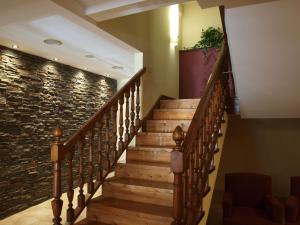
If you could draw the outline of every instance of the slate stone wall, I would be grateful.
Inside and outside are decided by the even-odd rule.
[[[52,165],[50,161],[50,144],[53,139],[52,130],[59,121],[64,132],[64,140],[73,133],[115,93],[117,84],[116,80],[101,76],[35,56],[27,54],[0,46],[0,219],[39,203],[50,198],[52,194]]]

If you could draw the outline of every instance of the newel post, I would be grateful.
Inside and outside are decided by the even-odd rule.
[[[183,183],[182,179],[183,175],[183,160],[182,143],[184,139],[184,133],[181,127],[177,126],[173,133],[173,140],[175,141],[176,145],[171,153],[171,169],[174,174],[174,179],[173,206],[173,219],[172,225],[180,225],[184,223],[182,223],[183,213]]]
[[[51,148],[51,160],[53,163],[53,198],[54,198],[51,202],[52,209],[53,213],[53,225],[61,225],[61,214],[63,202],[60,198],[61,198],[61,161],[63,160],[64,156],[63,148],[63,144],[61,143],[62,131],[58,126],[54,131],[53,134],[55,138],[55,140],[52,145]]]

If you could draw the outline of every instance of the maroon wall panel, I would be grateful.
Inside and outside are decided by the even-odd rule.
[[[195,50],[190,50],[180,51],[179,58],[180,62],[179,63],[180,75],[179,92],[179,96],[181,99],[186,98],[199,98],[202,96],[210,74],[211,74],[213,66],[217,58],[218,53],[218,49],[212,48],[213,49],[203,50],[199,49]]]

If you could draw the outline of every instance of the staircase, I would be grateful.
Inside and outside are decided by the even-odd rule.
[[[204,224],[209,208],[204,201],[205,197],[213,187],[209,176],[216,168],[214,155],[221,149],[218,139],[222,136],[221,125],[224,120],[224,112],[228,101],[229,91],[228,78],[229,58],[227,46],[223,43],[219,56],[201,99],[183,99],[177,100],[164,96],[160,96],[147,115],[140,120],[140,78],[145,72],[145,68],[140,71],[126,84],[92,117],[72,136],[64,144],[61,140],[63,133],[58,126],[54,131],[55,140],[51,147],[51,160],[53,164],[53,199],[51,203],[53,214],[53,225],[62,225],[62,211],[66,211],[66,220],[67,224],[89,225],[197,225],[200,221]],[[87,209],[87,217],[83,220],[76,223],[83,209]],[[120,163],[119,159],[126,150],[126,163]],[[66,205],[61,198],[62,191],[66,191],[67,197]],[[99,187],[102,187],[102,196],[94,197]],[[135,137],[135,147],[130,144]],[[77,196],[77,205],[74,198],[75,192]],[[115,177],[108,178],[113,172]]]
[[[196,109],[199,103],[199,99],[160,100],[160,108],[153,111],[153,118],[146,120],[146,130],[137,134],[136,139],[136,146],[128,147],[125,164],[119,163],[116,167],[115,177],[109,179],[104,183],[102,191],[102,196],[93,199],[87,207],[87,219],[78,224],[106,224],[131,225],[135,224],[142,225],[170,225],[172,221],[173,189],[173,174],[170,170],[170,154],[175,143],[172,138],[172,134],[177,125],[181,125],[185,132],[187,131]]]

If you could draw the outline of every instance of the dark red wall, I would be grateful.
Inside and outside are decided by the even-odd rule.
[[[206,50],[199,49],[193,50],[188,50],[180,51],[179,56],[180,81],[179,86],[179,97],[183,99],[184,98],[200,98],[202,95],[206,85],[208,78],[211,73],[218,54],[218,49],[214,48]]]

